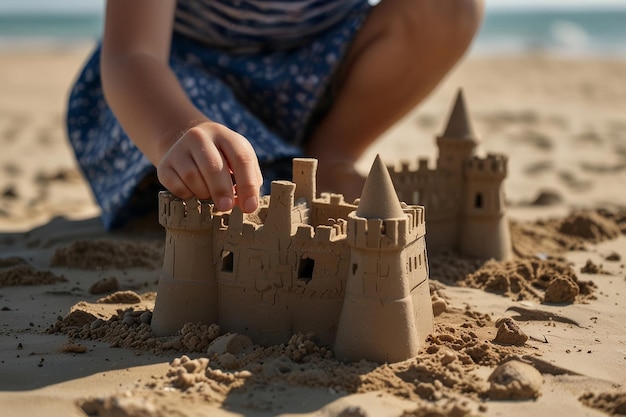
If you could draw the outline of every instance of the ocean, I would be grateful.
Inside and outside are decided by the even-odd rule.
[[[472,54],[491,55],[516,54],[526,52],[543,52],[568,56],[593,55],[626,57],[626,8],[621,7],[614,8],[554,9],[536,8],[487,10],[486,18],[474,45]],[[45,12],[34,9],[23,11],[0,11],[0,49],[34,47],[55,45],[59,46],[96,41],[100,36],[102,29],[102,17],[100,8],[91,9]]]
[[[483,25],[474,45],[474,52],[481,54],[513,54],[525,52],[544,52],[565,55],[593,55],[626,57],[626,7],[617,8],[557,10],[538,9],[534,10],[498,10],[488,11]]]

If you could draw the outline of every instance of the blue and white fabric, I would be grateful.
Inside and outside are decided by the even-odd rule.
[[[198,0],[180,0],[169,63],[192,102],[208,117],[245,136],[253,145],[261,165],[265,181],[262,193],[268,193],[270,182],[278,178],[290,178],[290,158],[302,155],[302,145],[314,119],[318,117],[337,69],[370,9],[367,0],[346,1],[330,0],[273,1],[261,0]],[[129,219],[156,209],[158,184],[153,166],[128,137],[108,106],[103,95],[100,74],[100,47],[97,47],[85,65],[70,93],[67,116],[67,132],[78,162],[101,209],[103,224],[109,229],[123,224]],[[182,19],[194,3],[205,4],[207,13],[211,11],[208,5],[241,5],[248,15],[252,6],[294,5],[301,3],[310,6],[327,4],[329,11],[341,12],[342,19],[327,27],[318,22],[307,26],[313,35],[302,40],[296,47],[291,47],[291,40],[285,37],[287,44],[278,45],[269,39],[263,39],[250,49],[254,36],[244,40],[237,33],[221,32],[218,46],[207,46],[200,35],[191,37],[183,28]],[[231,39],[233,45],[240,43],[245,48],[225,47],[224,39]],[[215,29],[215,24],[208,24],[205,35],[210,35],[209,28]],[[350,4],[349,10],[340,7],[340,3]],[[290,14],[292,9],[286,8],[283,13]],[[249,16],[257,16],[260,12],[256,11]]]

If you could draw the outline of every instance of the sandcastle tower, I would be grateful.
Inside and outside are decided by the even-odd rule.
[[[438,248],[442,247],[447,248],[454,247],[459,238],[461,228],[459,215],[465,196],[465,176],[464,168],[467,160],[471,158],[474,154],[478,143],[468,118],[463,91],[459,90],[444,133],[436,138],[439,151],[436,167],[439,182],[437,197],[427,208],[427,214],[430,231],[436,233],[429,233],[429,247]]]
[[[433,315],[427,279],[428,275],[424,236],[423,208],[412,207],[405,212],[398,199],[388,172],[381,159],[377,157],[367,178],[357,210],[348,216],[348,241],[351,251],[351,267],[348,273],[344,302],[340,316],[334,348],[335,356],[340,359],[357,360],[364,358],[380,362],[394,362],[408,359],[416,355],[420,344],[433,330]]]
[[[461,233],[459,243],[460,252],[464,255],[484,259],[493,258],[499,260],[506,260],[512,257],[511,239],[508,220],[506,214],[503,189],[503,181],[506,177],[507,167],[507,158],[501,155],[490,154],[484,158],[474,157],[469,159],[465,165],[466,185],[464,207],[461,223]]]
[[[439,151],[436,167],[429,170],[427,159],[419,158],[417,170],[410,168],[407,162],[403,163],[399,171],[391,167],[390,172],[397,187],[398,195],[408,203],[424,205],[427,213],[428,231],[428,247],[431,252],[437,252],[455,250],[463,255],[485,259],[507,260],[511,257],[511,243],[503,190],[503,182],[507,174],[507,158],[503,155],[490,154],[486,157],[476,156],[478,142],[470,123],[462,90],[459,90],[443,135],[436,137]]]
[[[186,322],[216,323],[218,312],[217,285],[211,254],[212,250],[213,206],[207,202],[191,199],[182,202],[168,192],[161,192],[159,198],[159,222],[166,230],[164,262],[159,282],[151,326],[154,333],[158,336],[176,334]]]

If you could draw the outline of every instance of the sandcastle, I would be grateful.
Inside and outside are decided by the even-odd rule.
[[[377,157],[368,176],[360,199],[350,205],[341,195],[316,192],[317,160],[303,158],[293,159],[293,181],[273,181],[270,196],[264,196],[256,213],[244,214],[237,207],[228,213],[217,212],[209,201],[182,200],[165,191],[159,195],[159,221],[166,229],[165,257],[152,322],[152,328],[156,335],[176,334],[186,322],[217,323],[222,331],[242,334],[263,345],[286,343],[295,332],[314,332],[322,345],[331,346],[336,357],[343,360],[401,361],[416,356],[420,345],[433,330],[433,313],[428,284],[428,261],[426,249],[425,206],[428,211],[428,248],[435,251],[450,250],[481,258],[508,259],[511,255],[511,245],[502,189],[507,167],[506,156],[490,154],[483,158],[475,155],[477,144],[468,120],[463,95],[459,92],[444,134],[437,138],[439,156],[436,169],[429,169],[427,160],[421,159],[414,171],[405,162],[399,171],[387,166]]]
[[[433,330],[433,314],[428,282],[428,265],[425,241],[424,207],[400,204],[387,169],[378,156],[368,176],[360,199],[349,205],[341,195],[324,193],[317,199],[315,177],[318,162],[313,159],[293,159],[293,181],[273,181],[270,195],[263,198],[260,209],[252,215],[244,215],[237,207],[229,213],[218,213],[209,201],[181,200],[166,192],[160,194],[159,220],[166,229],[165,256],[151,328],[158,335],[176,334],[186,322],[217,323],[223,331],[243,334],[262,345],[285,343],[296,332],[314,332],[322,345],[332,346],[335,356],[343,360],[367,359],[379,362],[393,362],[405,360],[416,355],[420,345]]]
[[[482,158],[476,155],[478,141],[473,132],[467,114],[463,93],[459,90],[444,133],[436,139],[439,152],[435,169],[429,168],[427,159],[419,158],[417,169],[411,169],[409,163],[403,162],[399,169],[388,167],[400,200],[410,204],[421,205],[426,208],[428,229],[427,245],[430,252],[453,251],[465,256],[485,259],[508,260],[512,255],[510,234],[503,192],[503,182],[507,174],[507,159],[505,155],[491,153]]]

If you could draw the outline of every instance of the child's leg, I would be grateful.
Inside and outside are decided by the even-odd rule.
[[[318,185],[320,191],[342,192],[349,200],[359,195],[364,181],[354,170],[354,163],[375,139],[425,98],[437,85],[466,51],[479,26],[483,10],[483,0],[382,0],[370,13],[356,37],[339,73],[338,91],[332,108],[313,132],[305,148],[309,156],[319,158]]]

